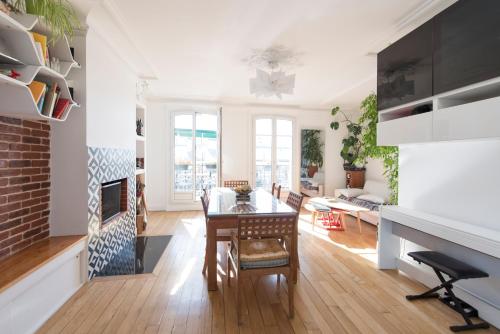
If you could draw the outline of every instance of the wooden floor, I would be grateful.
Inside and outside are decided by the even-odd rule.
[[[424,291],[423,286],[394,271],[376,271],[373,261],[375,254],[375,228],[363,222],[363,233],[359,234],[355,221],[350,218],[345,232],[327,233],[319,229],[312,233],[308,213],[301,214],[299,245],[301,270],[295,296],[296,316],[290,321],[287,316],[286,282],[282,283],[281,293],[277,295],[274,276],[244,281],[243,323],[239,328],[236,317],[234,284],[229,289],[225,281],[225,260],[224,245],[220,245],[219,291],[207,293],[205,277],[201,273],[205,243],[204,238],[204,224],[201,212],[175,212],[171,213],[154,213],[146,233],[151,235],[168,234],[174,235],[154,274],[94,279],[80,290],[40,329],[41,333],[283,333],[450,333],[448,325],[462,323],[458,315],[436,300],[407,302],[404,295]],[[481,332],[500,333],[496,329]]]

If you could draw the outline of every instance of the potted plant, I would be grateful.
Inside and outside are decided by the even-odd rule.
[[[362,131],[361,136],[363,144],[363,148],[360,159],[366,160],[367,158],[380,159],[382,160],[384,168],[384,174],[388,181],[391,191],[390,204],[397,204],[398,200],[398,165],[399,150],[397,146],[377,146],[377,125],[378,121],[377,100],[376,94],[372,93],[361,102],[362,114],[358,121],[362,126]]]
[[[54,42],[65,35],[70,38],[73,36],[75,29],[79,28],[80,24],[76,13],[68,0],[13,0],[12,4],[17,10],[24,11],[28,14],[35,15],[41,17],[43,22],[52,30],[52,41]]]
[[[344,170],[349,171],[360,171],[365,169],[365,163],[361,156],[363,145],[361,138],[362,126],[359,124],[354,122],[337,106],[332,109],[331,114],[334,117],[339,115],[342,117],[340,121],[335,120],[330,123],[330,127],[334,130],[338,130],[341,123],[345,123],[348,131],[347,137],[345,137],[342,141],[343,146],[340,154],[344,161]]]
[[[303,130],[302,135],[302,153],[303,165],[307,167],[307,172],[309,177],[313,177],[316,172],[323,166],[323,147],[324,145],[321,141],[320,135],[321,131],[319,130]]]

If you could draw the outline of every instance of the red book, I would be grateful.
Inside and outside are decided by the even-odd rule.
[[[57,102],[52,117],[58,119],[60,119],[69,106],[70,101],[68,99],[60,98]]]

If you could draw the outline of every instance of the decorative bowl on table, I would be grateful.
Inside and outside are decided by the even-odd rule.
[[[236,202],[239,203],[246,203],[250,202],[250,193],[252,192],[252,188],[248,185],[242,185],[235,188],[234,189],[234,190],[236,194]]]

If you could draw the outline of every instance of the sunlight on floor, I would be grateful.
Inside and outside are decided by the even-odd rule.
[[[202,227],[204,223],[204,219],[185,219],[185,218],[180,220],[191,238],[194,238],[198,236]]]
[[[341,243],[336,242],[329,237],[329,231],[320,227],[316,227],[314,231],[312,230],[311,219],[312,218],[310,214],[301,214],[299,221],[299,231],[309,234],[327,242],[337,247],[341,248],[359,256],[368,260],[373,263],[377,264],[377,254],[376,249],[372,248],[353,248]],[[340,231],[334,233],[344,233]]]
[[[175,295],[179,289],[183,286],[190,274],[193,268],[196,259],[193,257],[188,260],[185,267],[180,276],[179,279],[171,290],[169,295]]]

